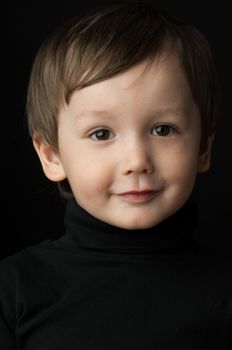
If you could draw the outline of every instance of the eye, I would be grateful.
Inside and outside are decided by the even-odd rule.
[[[113,133],[110,130],[106,129],[102,129],[104,128],[96,130],[89,135],[90,138],[98,141],[104,141],[112,138]]]
[[[160,136],[167,136],[171,133],[176,132],[176,129],[173,127],[169,125],[164,124],[160,125],[153,127],[152,132],[153,133],[155,129],[155,135]]]

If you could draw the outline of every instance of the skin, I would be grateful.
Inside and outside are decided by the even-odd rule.
[[[55,153],[50,145],[43,142],[38,136],[34,138],[34,145],[39,156],[46,176],[53,181],[60,181],[67,178],[72,188],[75,199],[89,213],[100,220],[112,225],[130,230],[148,228],[156,225],[170,216],[183,206],[191,194],[198,173],[207,171],[210,164],[211,147],[213,138],[209,138],[207,151],[203,154],[199,154],[201,135],[201,127],[199,111],[193,99],[188,82],[177,57],[173,55],[163,56],[160,61],[156,60],[147,71],[143,73],[146,62],[142,62],[126,71],[106,80],[77,91],[72,95],[69,105],[64,105],[60,111],[58,127],[59,154]],[[141,203],[131,203],[126,200],[120,194],[127,191],[150,189],[159,191],[152,199]],[[103,113],[89,112],[103,110],[108,111]],[[164,125],[162,134],[159,125]]]

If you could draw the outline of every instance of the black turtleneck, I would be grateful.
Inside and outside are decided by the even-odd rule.
[[[77,204],[75,200],[70,200],[67,205],[66,215],[65,220],[66,236],[62,239],[62,243],[66,243],[79,250],[102,252],[120,254],[136,255],[137,254],[149,255],[156,254],[165,254],[190,251],[196,249],[196,244],[193,240],[193,233],[197,224],[197,208],[194,202],[188,202],[176,213],[158,225],[148,229],[138,230],[129,230],[113,226],[97,219],[90,214]]]
[[[176,213],[155,227],[143,230],[128,230],[113,226],[96,219],[77,204],[73,199],[67,202],[65,221],[65,234],[57,240],[47,240],[24,250],[0,262],[0,345],[5,350],[119,350],[123,349],[170,350],[229,350],[231,345],[232,324],[232,275],[231,260],[205,252],[193,238],[197,222],[197,209],[195,203],[189,201]]]

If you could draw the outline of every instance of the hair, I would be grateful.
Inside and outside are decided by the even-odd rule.
[[[73,92],[107,79],[126,70],[143,61],[147,61],[147,67],[163,52],[170,52],[176,54],[179,58],[190,86],[193,98],[199,110],[201,121],[202,135],[200,149],[201,153],[206,150],[208,137],[213,135],[217,127],[220,108],[220,99],[221,93],[210,46],[205,37],[196,28],[161,9],[155,9],[150,5],[140,1],[111,1],[106,4],[102,3],[96,7],[88,10],[69,20],[48,36],[39,49],[34,61],[29,82],[27,101],[27,112],[29,131],[33,138],[36,134],[45,142],[51,145],[54,150],[59,152],[58,141],[58,114],[63,104],[68,104]],[[64,181],[58,184],[61,192],[67,198],[71,192],[68,182]]]

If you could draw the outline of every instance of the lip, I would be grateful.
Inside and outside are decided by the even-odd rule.
[[[145,190],[141,191],[131,191],[123,193],[120,194],[120,198],[121,197],[126,201],[132,203],[144,203],[150,201],[154,198],[155,198],[158,192],[161,192],[159,191],[148,190]]]

